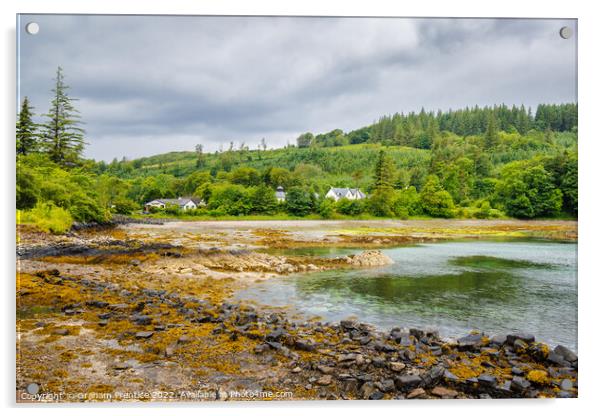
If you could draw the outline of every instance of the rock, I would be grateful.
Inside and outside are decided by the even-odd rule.
[[[573,389],[573,382],[569,379],[563,379],[560,384],[560,387],[562,390],[569,391]]]
[[[512,390],[520,392],[524,392],[525,391],[530,387],[530,382],[523,378],[518,376],[514,376],[512,379],[511,384],[510,386]]]
[[[542,370],[531,370],[527,375],[527,379],[532,382],[536,384],[542,385],[547,383],[549,381],[548,374],[546,371]]]
[[[167,346],[165,349],[164,354],[166,358],[172,357],[174,354],[175,350],[173,346]]]
[[[423,330],[415,328],[411,328],[408,333],[418,339],[420,339],[424,337],[425,336],[425,332]]]
[[[102,320],[105,320],[111,318],[113,314],[110,312],[106,312],[108,313],[101,313],[97,315],[98,318]]]
[[[105,319],[104,320],[100,320],[98,323],[99,326],[104,327],[108,325],[109,321]]]
[[[491,337],[490,342],[493,345],[499,346],[503,345],[506,341],[507,337],[506,335],[498,334]]]
[[[118,370],[126,370],[132,367],[131,364],[124,362],[118,362],[120,363],[116,363],[113,365],[113,369]]]
[[[554,350],[554,352],[564,358],[566,361],[573,362],[578,360],[578,358],[576,354],[567,348],[561,345],[558,345]]]
[[[359,325],[357,321],[352,319],[347,319],[345,320],[341,320],[340,323],[341,328],[345,330],[346,331],[354,330],[359,328]]]
[[[271,341],[279,341],[283,336],[288,335],[286,331],[282,328],[278,328],[266,334],[266,340]]]
[[[408,392],[407,398],[410,399],[418,398],[423,396],[426,395],[426,391],[422,388],[415,388],[417,389],[413,389],[409,394]]]
[[[479,348],[483,345],[483,336],[480,334],[470,334],[457,340],[458,344],[458,349],[463,350],[475,350]]]
[[[488,374],[482,373],[477,379],[478,383],[483,386],[486,387],[494,387],[497,385],[497,381],[496,377],[493,376]]]
[[[135,266],[140,266],[141,262],[139,259],[134,259],[130,261],[130,265]]]
[[[107,307],[110,309],[116,311],[125,311],[130,309],[130,306],[127,304],[112,304]]]
[[[382,400],[384,397],[384,393],[378,390],[376,390],[367,398],[370,400]]]
[[[516,332],[518,333],[509,334],[507,335],[506,342],[510,345],[514,345],[515,340],[519,339],[527,343],[528,344],[533,343],[535,339],[534,335],[528,333]]]
[[[324,374],[331,374],[333,373],[335,369],[332,367],[322,365],[318,365],[317,367],[318,371],[319,371]]]
[[[443,377],[444,380],[450,383],[460,382],[458,381],[460,381],[458,377],[450,371],[446,369],[444,372]]]
[[[259,344],[254,348],[254,352],[257,354],[260,354],[265,352],[269,350],[270,349],[269,345],[265,344]]]
[[[566,360],[559,354],[555,352],[550,352],[548,355],[547,360],[561,367],[570,367],[571,363]]]
[[[422,375],[422,379],[426,387],[431,386],[437,384],[443,377],[445,373],[445,368],[439,365],[431,368]]]
[[[511,373],[514,375],[518,376],[522,376],[524,374],[524,370],[518,367],[515,366],[511,368]]]
[[[549,355],[549,347],[545,344],[537,342],[538,343],[532,343],[528,348],[528,352],[535,360],[539,361],[543,361],[547,359]]]
[[[297,366],[291,370],[292,373],[297,374],[302,372],[302,371],[301,367]]]
[[[193,340],[192,339],[190,336],[186,335],[183,335],[179,337],[177,341],[177,344],[184,344],[189,343]]]
[[[108,302],[97,300],[91,300],[93,301],[88,301],[87,300],[86,305],[90,307],[102,308],[106,308],[109,304]]]
[[[309,340],[299,339],[295,341],[295,347],[303,351],[314,351],[316,348],[316,343],[311,340]]]
[[[394,372],[401,372],[406,366],[404,363],[400,362],[390,362],[389,365],[390,370]]]
[[[376,384],[377,388],[383,392],[387,393],[389,392],[393,392],[395,389],[395,383],[393,379],[386,379],[381,382]]]
[[[388,265],[393,264],[393,260],[389,257],[384,254],[379,250],[368,250],[359,254],[347,256],[345,259],[348,264],[358,267],[370,267]]]
[[[148,339],[152,337],[154,333],[153,331],[140,331],[135,334],[135,337],[138,339]]]
[[[422,384],[422,378],[417,375],[406,375],[402,376],[395,377],[395,384],[400,390],[405,391],[409,390]]]
[[[332,382],[332,376],[330,375],[323,375],[323,376],[319,378],[315,383],[321,386],[326,386],[331,384]]]
[[[454,398],[459,394],[457,391],[440,386],[438,386],[433,389],[432,388],[431,394],[443,398]]]
[[[361,398],[365,400],[369,399],[376,390],[375,384],[371,382],[367,382],[363,383],[358,392],[360,397]]]
[[[67,328],[57,328],[59,329],[55,329],[52,333],[55,335],[57,335],[64,336],[69,335],[69,329]]]
[[[131,319],[135,324],[140,325],[150,325],[152,322],[152,317],[145,315],[133,315]]]
[[[283,347],[284,346],[280,343],[275,341],[266,341],[266,344],[271,348],[277,350],[281,350]]]
[[[526,352],[529,346],[526,342],[521,339],[517,338],[512,345],[515,352],[521,354]]]

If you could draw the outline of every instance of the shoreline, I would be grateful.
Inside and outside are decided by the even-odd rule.
[[[18,316],[18,391],[37,377],[46,391],[105,393],[157,389],[156,377],[173,390],[237,391],[251,388],[263,391],[291,390],[294,396],[281,399],[304,400],[329,398],[372,399],[527,397],[577,397],[577,356],[563,347],[553,350],[527,334],[508,334],[490,337],[478,332],[458,339],[443,338],[433,331],[415,328],[379,331],[364,323],[348,320],[330,324],[316,320],[296,322],[285,311],[232,300],[233,294],[244,287],[275,276],[306,271],[309,262],[319,269],[332,266],[313,257],[271,256],[254,251],[278,240],[293,246],[318,241],[325,246],[339,240],[346,245],[352,233],[336,234],[317,223],[299,230],[289,224],[278,224],[268,231],[264,226],[246,223],[234,230],[226,224],[210,227],[199,223],[197,231],[183,230],[178,223],[165,226],[128,225],[109,231],[76,233],[70,236],[54,236],[44,240],[35,235],[25,236],[18,248],[46,249],[54,245],[62,255],[33,258],[19,257],[17,304]],[[366,249],[388,245],[380,232],[357,241]],[[204,400],[241,398],[219,395]],[[46,357],[42,365],[36,357]],[[76,252],[87,247],[91,252]],[[75,253],[60,252],[65,248]]]

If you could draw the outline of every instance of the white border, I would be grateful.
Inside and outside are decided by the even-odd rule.
[[[4,96],[0,103],[3,130],[2,199],[2,233],[0,253],[4,270],[3,276],[4,318],[2,322],[2,373],[0,377],[2,401],[10,414],[14,412],[58,414],[81,414],[81,410],[70,405],[15,409],[14,400],[14,267],[14,132],[15,112],[15,13],[205,14],[270,15],[301,15],[487,17],[550,17],[579,19],[579,124],[580,136],[579,175],[580,181],[579,260],[579,353],[581,360],[579,399],[571,400],[422,401],[418,402],[318,402],[229,404],[225,405],[201,404],[191,409],[185,405],[176,405],[169,409],[154,405],[128,406],[127,413],[151,415],[164,415],[174,411],[195,413],[230,414],[244,411],[246,415],[329,413],[334,411],[352,415],[366,414],[374,407],[391,414],[436,412],[447,415],[462,414],[473,411],[488,415],[533,413],[558,414],[586,414],[596,408],[602,382],[600,329],[602,278],[597,260],[601,253],[599,211],[602,206],[600,187],[602,159],[602,111],[600,89],[600,46],[602,21],[595,2],[560,1],[530,2],[522,0],[509,0],[494,2],[459,0],[426,0],[407,2],[332,0],[274,0],[268,1],[232,0],[212,1],[171,0],[167,1],[131,0],[76,1],[72,0],[31,0],[7,1],[0,2],[2,31],[2,89]],[[111,405],[86,408],[88,414],[106,414]]]

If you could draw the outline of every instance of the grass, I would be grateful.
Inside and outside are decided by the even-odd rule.
[[[31,225],[47,233],[60,234],[64,233],[70,229],[73,223],[73,219],[68,211],[62,208],[52,205],[53,204],[42,203],[29,210],[17,210],[17,225]]]

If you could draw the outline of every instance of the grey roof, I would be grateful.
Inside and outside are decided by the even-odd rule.
[[[335,193],[335,195],[340,198],[343,197],[349,192],[354,196],[359,196],[364,199],[365,195],[361,190],[360,190],[356,188],[334,188],[334,187],[330,189]]]
[[[168,198],[162,198],[153,200],[147,203],[148,204],[149,204],[156,201],[161,203],[165,205],[177,205],[181,207],[185,205],[189,202],[191,201],[196,205],[198,206],[201,202],[202,200],[198,198],[185,197],[181,197],[179,198],[174,198],[176,199]]]

